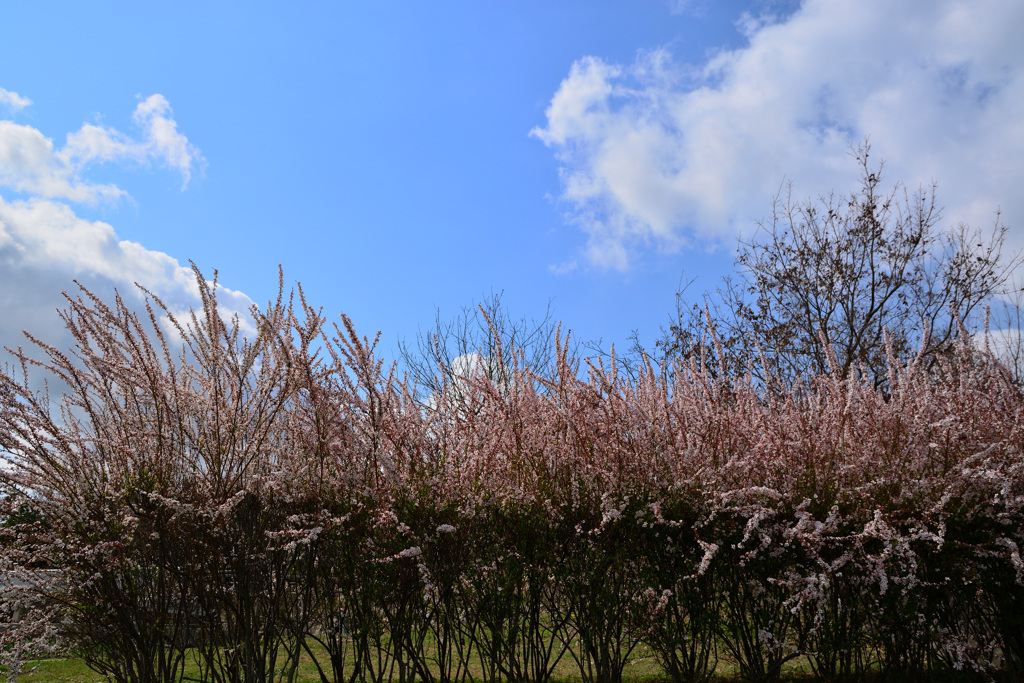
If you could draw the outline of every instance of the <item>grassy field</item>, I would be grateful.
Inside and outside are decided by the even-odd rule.
[[[38,681],[50,683],[91,683],[104,681],[103,677],[90,670],[81,659],[55,659],[26,663],[23,673],[18,677],[18,681]],[[6,673],[3,678],[6,683]]]
[[[83,660],[74,658],[54,658],[27,663],[17,681],[37,683],[102,683],[106,679],[87,667]],[[669,679],[664,673],[650,652],[639,647],[630,659],[625,669],[623,678],[626,683],[668,683]],[[784,668],[782,680],[792,682],[807,682],[816,680],[808,662],[803,657],[788,663]],[[571,657],[565,656],[559,663],[552,683],[575,683],[581,680],[576,663]],[[321,683],[316,667],[307,655],[303,657],[298,672],[296,683]],[[721,660],[713,681],[723,683],[739,681],[738,670],[734,664]],[[969,674],[950,672],[930,679],[937,683],[957,683],[984,679]],[[0,668],[0,683],[7,683],[6,673]],[[478,669],[473,671],[474,681],[483,681]],[[196,671],[193,667],[185,673],[192,676],[191,680],[195,681]],[[1013,677],[1001,677],[997,675],[995,681],[1013,681]]]
[[[88,668],[81,659],[69,658],[65,659],[50,659],[27,663],[17,681],[39,683],[102,683],[105,679]],[[638,649],[629,660],[624,673],[624,680],[630,683],[661,683],[669,681],[650,652]],[[571,683],[580,681],[577,664],[567,655],[559,663],[553,683]],[[316,668],[307,656],[300,664],[297,679],[298,683],[321,683]],[[806,662],[798,660],[787,666],[785,678],[792,681],[810,680],[810,669]],[[719,665],[717,680],[724,682],[737,680],[735,667],[724,661]],[[6,683],[7,677],[0,670],[0,681]],[[474,671],[475,681],[482,680],[478,671]]]

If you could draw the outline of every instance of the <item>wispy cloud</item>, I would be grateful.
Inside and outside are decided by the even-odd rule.
[[[124,191],[112,184],[93,184],[82,178],[82,171],[92,164],[125,161],[136,163],[159,162],[181,174],[183,190],[187,185],[194,169],[203,163],[201,152],[178,131],[168,101],[161,95],[155,94],[139,103],[132,117],[139,129],[140,137],[134,138],[115,130],[86,123],[78,130],[67,135],[65,145],[59,149],[37,129],[9,121],[0,121],[0,184],[26,194],[89,204],[115,200],[125,195]]]
[[[30,99],[20,96],[18,93],[0,88],[0,107],[7,107],[14,110],[19,110],[28,106],[32,103]]]
[[[886,177],[915,186],[936,180],[948,220],[990,225],[995,210],[1001,206],[1005,223],[1024,229],[1024,136],[1024,47],[1015,28],[1024,25],[1024,5],[1007,0],[951,1],[809,0],[785,19],[745,16],[737,24],[748,40],[746,47],[721,52],[699,66],[678,64],[664,49],[645,52],[631,65],[611,64],[593,56],[578,59],[552,99],[543,125],[530,132],[553,150],[561,166],[562,196],[570,219],[587,234],[586,256],[594,265],[625,270],[633,254],[647,244],[668,252],[694,244],[728,243],[766,214],[784,179],[792,182],[798,197],[851,188],[856,172],[848,157],[849,145],[870,136],[875,153],[887,160]],[[1024,246],[1024,231],[1012,235],[1017,246]]]

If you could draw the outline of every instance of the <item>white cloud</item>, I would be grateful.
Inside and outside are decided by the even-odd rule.
[[[0,106],[6,106],[14,110],[18,110],[27,107],[32,103],[30,99],[20,96],[18,93],[0,88]]]
[[[1024,46],[1016,29],[1024,23],[1024,5],[1013,0],[954,1],[810,0],[782,21],[745,16],[737,24],[748,40],[746,47],[721,52],[697,67],[679,65],[663,49],[643,53],[632,66],[612,65],[591,56],[578,60],[550,102],[546,124],[530,132],[553,150],[561,165],[562,199],[570,208],[569,215],[588,235],[587,257],[599,266],[626,269],[635,250],[648,243],[669,252],[699,241],[706,245],[728,243],[766,214],[784,179],[792,182],[797,197],[854,189],[856,170],[848,156],[849,146],[869,136],[876,156],[886,159],[886,178],[915,187],[937,181],[946,221],[990,226],[997,207],[1013,230],[1012,246],[1024,246],[1024,125]]]
[[[33,128],[8,121],[0,121],[0,186],[5,186],[23,193],[51,198],[60,198],[83,203],[95,203],[100,200],[114,200],[126,194],[114,185],[94,185],[81,180],[74,165],[68,163],[63,154],[54,150],[52,141]]]
[[[143,145],[144,156],[162,159],[167,165],[181,172],[184,188],[189,182],[193,165],[203,161],[198,149],[190,145],[186,137],[177,131],[177,125],[172,116],[170,105],[162,95],[154,94],[139,104],[133,115],[133,120],[146,131],[146,139]]]
[[[147,249],[139,243],[119,239],[111,226],[103,222],[86,220],[76,215],[69,206],[49,199],[37,199],[9,202],[0,197],[0,293],[0,347],[24,344],[23,329],[51,342],[63,337],[63,332],[55,310],[66,306],[62,290],[75,294],[74,278],[108,300],[116,287],[129,302],[141,303],[142,295],[134,285],[138,283],[157,294],[178,317],[200,303],[193,271],[165,253]],[[239,314],[244,322],[252,302],[245,294],[220,287],[218,297],[225,315]]]
[[[74,278],[108,301],[116,288],[131,306],[143,301],[135,282],[158,295],[177,316],[200,304],[194,273],[171,256],[119,238],[111,224],[81,218],[67,202],[92,202],[124,196],[125,192],[116,186],[93,184],[81,176],[90,164],[100,162],[142,163],[155,159],[180,172],[185,183],[202,155],[177,129],[166,100],[155,94],[139,104],[133,116],[143,134],[136,140],[113,130],[87,124],[67,136],[66,145],[58,151],[37,129],[0,120],[0,187],[8,187],[29,196],[13,200],[0,196],[0,347],[24,344],[23,330],[63,348],[69,340],[55,311],[66,306],[63,290],[75,295]],[[226,317],[238,313],[245,327],[251,300],[242,293],[219,287],[217,296]],[[242,331],[251,334],[255,331],[248,327]]]
[[[125,195],[124,191],[112,184],[96,185],[82,179],[81,174],[90,164],[122,161],[145,163],[155,160],[181,173],[184,188],[189,182],[193,168],[204,163],[199,150],[178,131],[167,100],[157,93],[139,103],[132,117],[142,135],[137,140],[114,129],[84,123],[78,131],[67,134],[65,146],[56,150],[52,141],[35,128],[0,120],[0,184],[26,194],[90,204],[100,201],[113,201]]]

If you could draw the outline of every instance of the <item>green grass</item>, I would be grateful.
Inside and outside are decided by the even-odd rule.
[[[106,679],[88,668],[83,660],[74,658],[61,659],[55,658],[26,663],[22,673],[18,678],[19,682],[46,683],[102,683]],[[626,683],[667,683],[668,679],[648,649],[638,648],[626,665],[623,678]],[[783,671],[783,681],[804,682],[815,680],[808,662],[803,657],[787,663]],[[566,656],[558,663],[552,683],[578,683],[580,679],[576,662],[570,657]],[[297,679],[298,683],[321,683],[315,667],[308,657],[304,655],[299,667]],[[732,663],[724,660],[719,662],[713,681],[722,683],[738,681],[738,668]],[[968,679],[951,673],[949,676],[940,675],[935,678],[935,682],[952,683]],[[473,673],[476,681],[482,681],[479,668],[475,667]],[[0,683],[7,683],[6,673],[0,668]],[[193,664],[186,673],[195,676],[196,672]]]
[[[18,680],[23,682],[44,683],[100,683],[105,680],[102,676],[90,670],[81,659],[68,658],[28,662]],[[648,652],[638,652],[631,658],[625,669],[624,680],[630,683],[664,683],[668,680],[655,660]],[[571,658],[565,656],[558,666],[552,683],[577,683],[580,679],[576,664]],[[298,683],[320,683],[315,667],[305,656],[299,667]],[[736,680],[736,669],[727,662],[721,662],[715,679],[723,682]],[[792,680],[806,679],[809,668],[804,664],[787,667],[787,676]],[[0,674],[0,680],[6,683],[6,675]],[[480,680],[478,671],[474,671],[476,680]]]
[[[51,683],[91,683],[104,681],[103,677],[89,669],[81,659],[52,659],[35,662],[27,662],[18,680]],[[2,679],[6,682],[6,673]]]

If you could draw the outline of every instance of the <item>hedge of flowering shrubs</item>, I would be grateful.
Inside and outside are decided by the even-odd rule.
[[[63,314],[77,345],[71,353],[41,345],[41,365],[24,356],[0,378],[0,473],[7,519],[2,540],[5,608],[25,611],[3,636],[11,663],[33,648],[70,647],[114,681],[180,681],[187,675],[209,682],[290,680],[300,656],[315,656],[323,681],[545,681],[568,657],[586,683],[619,681],[631,653],[641,645],[653,651],[670,681],[704,681],[720,661],[731,660],[748,680],[774,681],[787,661],[804,656],[824,681],[879,673],[890,680],[912,680],[943,670],[1024,675],[1024,401],[1020,390],[986,351],[963,345],[931,366],[892,367],[882,390],[853,377],[817,376],[790,388],[712,372],[697,361],[664,369],[647,366],[632,380],[610,363],[582,367],[560,338],[554,366],[538,374],[512,367],[499,386],[481,375],[461,378],[424,405],[345,319],[331,327],[301,297],[276,300],[259,313],[247,339],[217,311],[216,288],[197,275],[205,309],[178,321],[156,301],[147,318],[82,293]],[[62,401],[31,389],[39,372],[66,389]]]

